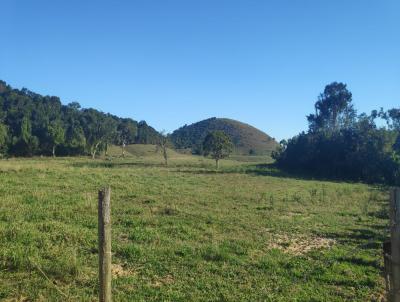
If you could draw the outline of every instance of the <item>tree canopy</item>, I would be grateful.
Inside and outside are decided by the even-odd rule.
[[[348,90],[346,84],[334,82],[325,87],[324,92],[320,94],[318,100],[315,104],[315,114],[311,114],[307,117],[310,127],[310,131],[326,131],[333,132],[344,128],[348,128],[355,121],[356,113],[351,102],[352,102],[352,93]]]

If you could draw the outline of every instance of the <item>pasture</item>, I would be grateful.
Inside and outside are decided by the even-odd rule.
[[[171,153],[170,167],[164,167],[160,156],[142,147],[140,151],[127,149],[130,156],[124,159],[118,158],[92,160],[85,158],[56,158],[12,159],[0,161],[0,301],[95,301],[97,297],[98,274],[97,233],[97,190],[106,183],[112,186],[113,288],[114,301],[361,301],[382,301],[384,290],[382,271],[381,243],[387,236],[387,206],[388,194],[385,188],[355,183],[343,183],[294,178],[252,160],[223,160],[219,172],[214,171],[214,162],[200,157]],[[111,154],[117,155],[120,150],[114,149]]]

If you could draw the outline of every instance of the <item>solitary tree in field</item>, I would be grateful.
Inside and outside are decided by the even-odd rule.
[[[233,149],[233,145],[229,137],[222,131],[213,131],[208,134],[205,139],[203,143],[203,151],[205,156],[210,155],[216,162],[216,168],[219,169],[219,160],[225,158],[229,156]]]
[[[164,160],[166,166],[168,166],[168,151],[167,153],[168,138],[164,131],[162,132],[161,133],[159,139],[157,143],[157,146],[158,150],[162,153]]]

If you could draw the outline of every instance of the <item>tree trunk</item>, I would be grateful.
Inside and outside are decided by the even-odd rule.
[[[93,147],[91,153],[93,161],[94,160],[96,156],[96,154],[97,148],[95,147]]]
[[[333,113],[333,129],[335,132],[338,128],[338,123],[337,119],[338,113],[336,109],[337,108],[334,108]]]
[[[92,159],[96,159],[95,158],[97,152],[97,149],[101,142],[99,142],[95,144],[92,149]]]
[[[167,151],[166,146],[163,146],[163,154],[165,162],[165,165],[168,166],[168,155]]]
[[[122,157],[125,158],[125,147],[126,146],[122,145]]]
[[[56,156],[55,152],[56,146],[57,145],[53,145],[52,151],[52,155],[54,159]]]

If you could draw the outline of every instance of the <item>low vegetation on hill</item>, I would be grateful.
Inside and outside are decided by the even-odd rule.
[[[2,160],[0,170],[0,301],[95,301],[98,295],[97,212],[97,191],[104,183],[112,186],[112,215],[113,291],[114,301],[296,301],[381,301],[383,291],[381,244],[386,237],[387,215],[387,191],[368,185],[296,179],[263,165],[226,160],[221,161],[220,171],[216,173],[213,161],[204,157],[176,154],[170,158],[169,168],[164,166],[161,155],[155,153],[155,147],[133,145],[127,148],[132,154],[143,154],[122,159],[112,157],[107,160],[91,160],[87,158],[31,159]]]
[[[222,131],[229,136],[234,145],[234,150],[236,154],[247,155],[262,155],[269,154],[276,149],[278,145],[275,140],[263,132],[247,124],[235,120],[223,118],[212,118],[189,125],[186,125],[173,132],[170,137],[171,140],[177,149],[191,149],[193,153],[200,154],[203,152],[202,145],[205,138],[211,131]]]

